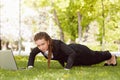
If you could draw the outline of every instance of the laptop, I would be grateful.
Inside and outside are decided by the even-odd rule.
[[[0,68],[3,69],[14,70],[18,70],[17,64],[16,63],[12,50],[0,50]],[[18,68],[21,69],[26,69],[24,68]]]

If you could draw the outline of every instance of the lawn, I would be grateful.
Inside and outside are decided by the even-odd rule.
[[[56,61],[52,61],[51,64],[51,68],[49,69],[47,68],[47,64],[45,59],[43,57],[37,56],[35,62],[35,68],[28,70],[19,70],[15,71],[9,70],[0,69],[0,80],[120,80],[120,66],[118,62],[118,66],[114,67],[110,66],[108,67],[103,66],[104,63],[101,63],[96,65],[90,66],[86,66],[74,67],[70,70],[67,71],[62,68],[60,64]],[[28,59],[28,57],[24,56],[15,56],[16,61],[18,66],[22,68],[22,67],[26,67]],[[119,57],[117,61],[120,62],[120,58]]]

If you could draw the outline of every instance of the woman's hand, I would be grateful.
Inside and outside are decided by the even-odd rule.
[[[26,68],[31,69],[33,68],[33,66],[29,66]]]

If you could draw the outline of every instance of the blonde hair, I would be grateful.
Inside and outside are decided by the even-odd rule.
[[[36,41],[40,39],[46,39],[44,40],[49,41],[48,54],[48,68],[50,68],[50,63],[52,52],[52,40],[50,36],[45,32],[41,32],[37,33],[34,37],[34,41]]]

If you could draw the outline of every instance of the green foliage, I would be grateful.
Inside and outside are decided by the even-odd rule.
[[[32,0],[26,1],[28,0],[23,0],[23,3],[30,7],[35,9],[36,8],[47,6],[51,4],[49,0],[48,1],[44,0]]]
[[[39,0],[35,1],[31,0],[30,1],[26,1],[27,3],[27,4],[31,5],[32,3],[33,7],[34,7],[38,8],[42,6],[50,6],[57,11],[57,15],[61,25],[63,31],[66,36],[67,33],[67,37],[64,38],[66,39],[70,38],[71,40],[75,40],[78,36],[78,18],[77,13],[79,10],[81,17],[82,15],[81,24],[83,31],[82,30],[83,34],[86,28],[91,22],[96,20],[98,22],[99,26],[99,34],[95,35],[99,38],[97,39],[101,44],[104,36],[105,36],[105,38],[104,40],[107,42],[109,42],[120,39],[119,37],[120,31],[119,25],[120,19],[120,0],[55,0],[53,1],[54,5],[50,4],[52,3],[51,1],[53,0]],[[104,34],[103,36],[104,30],[103,32],[103,27],[105,27],[105,35]],[[112,32],[114,34],[110,35],[108,35]],[[103,7],[102,5],[103,2]]]
[[[119,26],[118,28],[119,24],[118,25],[120,17],[120,16],[118,16],[120,13],[120,9],[117,7],[120,7],[118,4],[120,3],[120,2],[119,2],[116,0],[115,1],[103,0],[103,5],[104,8],[102,10],[102,5],[101,4],[102,2],[100,1],[97,2],[95,6],[98,8],[95,8],[99,10],[96,10],[96,14],[97,14],[96,20],[98,21],[99,25],[99,32],[98,36],[97,34],[98,38],[97,40],[101,42],[99,43],[102,43],[103,33],[103,25],[105,28],[105,37],[104,38],[106,39],[103,39],[107,42],[111,42],[112,45],[113,43],[113,41],[120,38],[116,37],[117,36],[120,34],[119,31],[116,31],[119,30]],[[113,34],[111,34],[110,36],[111,31],[113,33]],[[115,27],[117,27],[117,30],[116,29]],[[114,33],[115,33],[115,35],[113,35]],[[113,31],[114,29],[114,32]]]
[[[79,10],[82,16],[82,19],[81,24],[83,28],[84,31],[85,29],[85,27],[89,25],[88,24],[92,21],[94,17],[92,17],[91,12],[94,12],[93,4],[94,6],[95,2],[91,4],[92,3],[86,4],[84,3],[80,0],[76,1],[70,0],[68,7],[64,10],[60,10],[63,11],[59,13],[59,19],[61,23],[63,31],[67,33],[69,33],[70,37],[71,40],[75,40],[78,36],[78,18],[77,13]],[[62,12],[62,16],[61,14]]]
[[[79,35],[77,33],[78,33],[78,27],[77,26],[79,26],[77,25],[77,14],[75,10],[75,8],[73,8],[74,6],[72,6],[72,2],[69,3],[69,6],[66,8],[66,11],[64,12],[65,16],[63,17],[63,16],[59,16],[62,17],[62,18],[60,18],[61,24],[62,25],[62,28],[65,32],[69,33],[70,36],[70,39],[74,41],[76,37]],[[64,22],[62,18],[64,18],[65,20]],[[73,8],[73,9],[72,8]],[[74,12],[75,12],[75,13]]]

